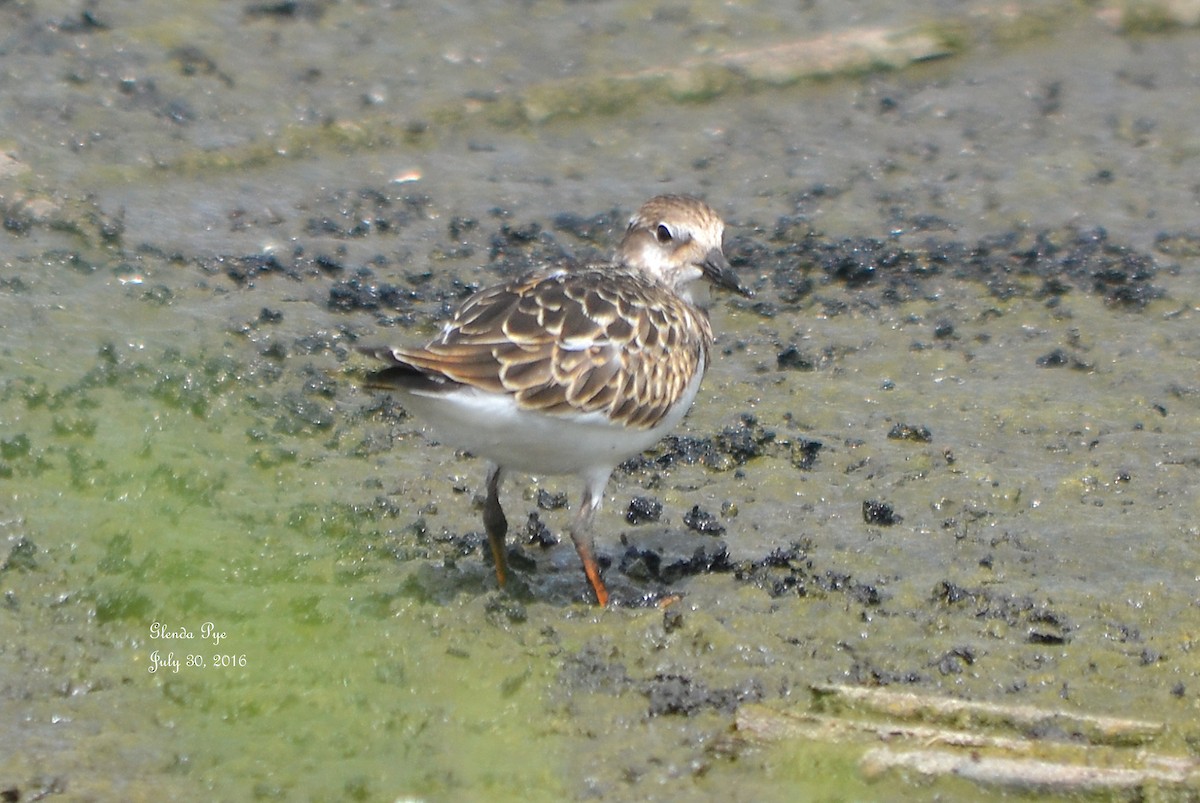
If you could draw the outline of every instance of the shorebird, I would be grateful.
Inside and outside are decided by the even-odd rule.
[[[747,295],[722,252],[724,222],[709,205],[693,197],[663,194],[648,201],[633,215],[613,261],[570,269],[544,270],[476,292],[462,304],[436,338],[422,348],[360,348],[389,365],[367,376],[365,386],[399,393],[403,406],[428,422],[443,441],[489,460],[483,518],[500,588],[507,580],[505,542],[508,526],[499,498],[502,481],[510,469],[536,474],[575,475],[583,480],[582,498],[569,530],[588,580],[601,607],[610,599],[595,557],[592,523],[611,473],[620,462],[649,448],[680,423],[695,397],[708,364],[714,337],[707,313],[692,300],[691,285],[700,278]]]

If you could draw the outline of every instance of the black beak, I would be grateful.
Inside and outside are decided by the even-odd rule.
[[[700,265],[704,276],[716,286],[736,292],[745,297],[749,298],[754,296],[753,291],[742,285],[720,248],[713,248],[706,255]]]

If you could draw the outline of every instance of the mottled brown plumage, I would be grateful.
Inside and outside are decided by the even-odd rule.
[[[490,392],[512,394],[521,409],[559,415],[600,411],[616,424],[643,429],[653,428],[681,396],[689,380],[706,359],[714,336],[706,313],[630,269],[591,269],[568,273],[536,274],[512,283],[481,290],[466,301],[439,337],[421,349],[391,349],[391,356],[415,368],[435,372],[449,380]]]
[[[585,494],[570,532],[600,604],[608,600],[593,553],[590,524],[614,465],[647,448],[679,422],[695,395],[707,364],[713,333],[706,312],[693,304],[688,285],[702,276],[723,287],[742,291],[720,249],[724,222],[706,203],[686,196],[659,196],[644,204],[631,220],[614,261],[573,270],[544,271],[479,291],[465,301],[437,338],[422,348],[375,348],[363,350],[391,365],[368,376],[367,386],[401,391],[407,403],[436,424],[443,439],[491,459],[484,516],[501,586],[505,580],[504,537],[508,527],[497,496],[505,467],[548,473],[576,473],[585,479]]]

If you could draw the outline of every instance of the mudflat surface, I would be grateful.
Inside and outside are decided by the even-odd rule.
[[[0,789],[24,799],[753,799],[977,794],[970,786],[867,781],[854,748],[818,742],[761,744],[731,731],[739,706],[805,707],[811,685],[831,682],[1165,722],[1169,749],[1194,757],[1200,688],[1200,378],[1200,35],[1190,6],[890,3],[846,17],[842,3],[646,5],[613,1],[480,9],[471,4],[0,3],[0,311],[0,745]],[[420,343],[470,290],[543,263],[567,264],[610,254],[630,211],[658,192],[699,193],[727,217],[726,252],[756,298],[712,297],[716,361],[681,431],[616,472],[595,526],[615,607],[595,610],[564,529],[580,489],[564,478],[516,477],[506,487],[518,588],[499,594],[485,556],[478,501],[484,466],[437,444],[399,405],[361,390],[356,343]]]

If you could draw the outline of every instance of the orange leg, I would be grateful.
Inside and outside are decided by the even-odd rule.
[[[602,607],[607,606],[609,596],[606,588],[600,576],[599,567],[592,551],[590,543],[586,544],[579,540],[575,540],[572,534],[578,552],[582,561],[585,573],[595,593],[598,603]]]
[[[504,470],[501,466],[490,465],[486,481],[487,493],[483,513],[485,527],[494,561],[496,575],[499,587],[503,589],[506,584],[507,572],[505,541],[508,525],[499,500],[499,491],[503,478]]]
[[[605,475],[602,482],[586,482],[579,510],[570,528],[570,535],[580,558],[587,578],[595,593],[599,605],[603,607],[608,603],[609,595],[600,575],[599,567],[594,554],[594,541],[591,529],[595,511],[599,506],[607,476]]]

